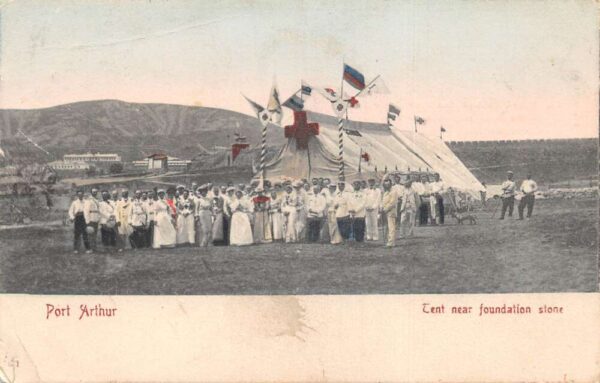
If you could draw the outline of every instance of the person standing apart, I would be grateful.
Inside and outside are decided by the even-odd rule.
[[[99,209],[100,219],[99,221],[102,245],[105,251],[110,251],[116,249],[116,209],[110,200],[110,194],[105,189],[102,193],[102,200],[99,204]]]
[[[535,193],[538,189],[537,183],[533,180],[531,174],[528,174],[526,179],[522,182],[520,190],[523,194],[523,196],[518,206],[519,219],[523,221],[523,213],[526,206],[527,208],[527,218],[531,217],[533,211],[535,199]]]
[[[398,197],[396,192],[392,187],[392,180],[387,176],[383,181],[383,190],[381,203],[382,223],[387,229],[387,236],[384,238],[386,247],[394,247],[396,243],[396,221],[398,213]]]
[[[403,199],[401,209],[401,234],[403,238],[411,237],[414,233],[414,227],[416,223],[417,213],[419,204],[418,201],[420,197],[417,193],[412,187],[412,181],[408,180],[405,184],[405,189],[403,195]]]
[[[378,231],[379,231],[378,224],[378,217],[381,201],[381,190],[375,187],[375,179],[368,179],[368,188],[365,192],[365,213],[366,235],[366,241],[375,241],[379,240]]]
[[[502,183],[501,187],[502,193],[501,197],[502,201],[502,206],[501,215],[499,219],[502,220],[504,219],[506,211],[508,210],[508,216],[512,217],[514,206],[516,186],[515,182],[513,180],[513,172],[508,170],[507,175],[507,180]]]
[[[353,237],[356,242],[363,242],[365,234],[365,218],[366,212],[365,208],[366,204],[364,193],[361,189],[361,182],[357,180],[353,184],[354,191],[348,194],[348,211],[350,215],[352,223],[351,224]]]
[[[94,187],[91,190],[90,196],[85,200],[85,204],[84,215],[87,227],[86,229],[88,236],[88,240],[90,244],[90,251],[96,251],[97,247],[97,235],[99,222],[100,218],[99,207],[99,202],[97,198],[98,189]]]
[[[315,242],[319,241],[321,232],[321,226],[323,221],[325,208],[326,208],[326,201],[324,196],[321,192],[321,188],[318,182],[313,187],[312,193],[308,194],[306,204],[308,232],[308,242]]]
[[[68,213],[70,221],[74,224],[74,240],[73,244],[74,248],[74,252],[76,255],[79,251],[81,239],[82,239],[87,253],[91,253],[90,246],[86,229],[87,225],[86,224],[84,215],[85,207],[85,201],[83,200],[84,192],[80,188],[76,193],[76,199],[71,204]]]

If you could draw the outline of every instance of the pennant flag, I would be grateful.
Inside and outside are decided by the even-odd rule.
[[[348,129],[344,129],[347,135],[362,137],[361,133],[359,131],[355,130]]]
[[[304,107],[304,103],[302,99],[294,93],[289,99],[284,102],[283,106],[287,107],[295,111],[302,111]]]
[[[279,98],[279,94],[277,89],[275,85],[272,88],[269,100],[267,107],[267,109],[271,114],[270,121],[280,125],[282,116],[282,107]]]
[[[401,112],[399,108],[392,104],[389,104],[389,106],[388,113],[395,114],[395,115],[399,115]]]
[[[364,75],[355,69],[344,63],[343,79],[356,89],[359,90],[363,90],[365,87],[365,80]]]
[[[363,152],[361,156],[363,160],[364,159],[367,162],[371,161],[370,160],[370,156],[366,151],[364,152]]]
[[[424,124],[425,122],[425,120],[421,117],[417,116],[413,117],[415,118],[415,122],[419,124]]]
[[[307,84],[303,81],[301,83],[301,90],[302,94],[310,96],[312,92],[312,87]]]
[[[387,114],[388,121],[388,125],[391,125],[390,119],[392,121],[395,121],[398,116],[399,116],[401,112],[399,108],[392,104],[389,104],[388,111],[388,116]]]
[[[361,95],[368,94],[366,95],[379,94],[390,94],[389,88],[386,85],[381,77],[378,77],[366,86],[366,92],[361,93]]]
[[[446,130],[443,126],[440,128],[440,132],[446,132]]]
[[[254,111],[257,116],[266,109],[262,107],[262,106],[246,97],[244,94],[243,96],[250,104]]]
[[[329,101],[333,103],[337,101],[338,100],[338,96],[337,92],[333,89],[331,88],[327,88],[313,87],[311,88],[315,90]]]

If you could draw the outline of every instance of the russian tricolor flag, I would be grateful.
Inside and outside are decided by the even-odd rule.
[[[355,69],[344,63],[344,68],[343,79],[347,82],[352,86],[358,90],[362,90],[366,87],[364,75]]]

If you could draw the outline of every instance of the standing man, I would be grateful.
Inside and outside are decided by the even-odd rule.
[[[417,213],[419,204],[418,201],[420,197],[417,193],[412,187],[412,181],[408,180],[405,184],[405,189],[403,195],[403,199],[401,209],[401,234],[403,238],[409,237],[413,236],[415,223],[416,223]]]
[[[376,241],[379,239],[378,234],[378,214],[380,209],[381,199],[381,190],[375,187],[375,179],[372,178],[368,180],[368,188],[365,192],[365,210],[366,238],[367,241]]]
[[[321,226],[323,221],[326,204],[325,196],[321,192],[321,188],[317,181],[317,183],[313,185],[313,192],[308,195],[306,208],[307,210],[308,236],[308,242],[316,242],[319,240],[321,232]]]
[[[357,180],[353,182],[354,191],[348,195],[348,211],[352,220],[352,231],[355,241],[360,242],[364,242],[365,226],[365,220],[366,210],[365,212],[366,200],[363,192],[361,189],[361,181]]]
[[[142,194],[139,190],[134,193],[134,199],[131,201],[128,222],[129,226],[131,227],[130,242],[134,250],[136,249],[145,247],[147,223],[148,221],[148,216],[145,204],[141,199]]]
[[[76,198],[71,204],[68,213],[70,221],[74,224],[74,253],[77,254],[79,250],[81,239],[83,236],[83,240],[86,251],[86,253],[91,253],[90,246],[86,229],[86,224],[84,215],[85,207],[85,203],[83,199],[84,194],[82,189],[78,189],[76,193]]]
[[[344,240],[349,240],[352,229],[351,225],[352,223],[348,209],[348,199],[347,192],[345,192],[345,182],[341,180],[338,184],[338,190],[334,197],[334,206],[336,214],[336,218],[340,234]]]
[[[128,241],[132,233],[132,229],[129,223],[129,218],[131,201],[128,196],[128,190],[122,190],[122,197],[116,204],[118,235],[117,239],[118,251],[121,252],[125,249],[127,241]]]
[[[430,183],[430,192],[431,220],[432,224],[444,224],[445,213],[443,204],[444,200],[442,194],[445,190],[444,185],[438,173],[434,173],[434,181]]]
[[[96,251],[97,247],[97,235],[99,222],[100,218],[99,207],[99,202],[97,199],[98,189],[94,187],[91,190],[91,194],[85,201],[84,217],[88,228],[86,228],[91,251]]]
[[[396,221],[398,210],[397,206],[398,204],[398,196],[394,189],[392,189],[392,180],[387,176],[383,181],[383,189],[381,205],[382,218],[383,224],[387,229],[386,247],[394,247],[396,239]]]
[[[508,208],[508,216],[512,217],[514,206],[515,195],[516,185],[513,179],[513,172],[508,170],[507,175],[507,180],[501,185],[502,193],[501,197],[502,201],[502,206],[501,215],[499,219],[503,220],[506,212]]]
[[[524,194],[518,206],[519,219],[523,221],[523,211],[526,206],[527,208],[527,218],[530,218],[532,214],[535,200],[535,193],[538,189],[537,185],[535,181],[531,179],[531,174],[527,174],[527,179],[522,182],[521,186],[520,191]]]
[[[110,195],[107,190],[103,190],[101,195],[103,200],[99,204],[100,222],[99,220],[102,245],[105,251],[110,251],[116,249],[116,209],[110,200]]]

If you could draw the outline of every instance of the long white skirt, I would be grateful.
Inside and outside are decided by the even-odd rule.
[[[177,234],[176,236],[177,240],[177,244],[185,244],[189,243],[191,244],[195,243],[195,223],[193,213],[186,216],[179,214],[177,221]]]
[[[283,239],[284,235],[283,234],[283,216],[281,212],[274,212],[272,213],[271,214],[271,218],[272,232],[273,240],[279,240]]]
[[[154,226],[153,241],[153,248],[170,247],[174,247],[176,243],[177,232],[175,228],[172,223],[171,217],[166,213],[158,213],[156,216],[156,222]]]
[[[295,207],[289,207],[289,206],[283,209],[285,226],[284,238],[286,243],[291,243],[298,241],[296,222],[297,224],[297,211]]]
[[[249,245],[253,243],[253,234],[249,219],[247,213],[237,211],[233,215],[231,219],[230,232],[230,245]]]

